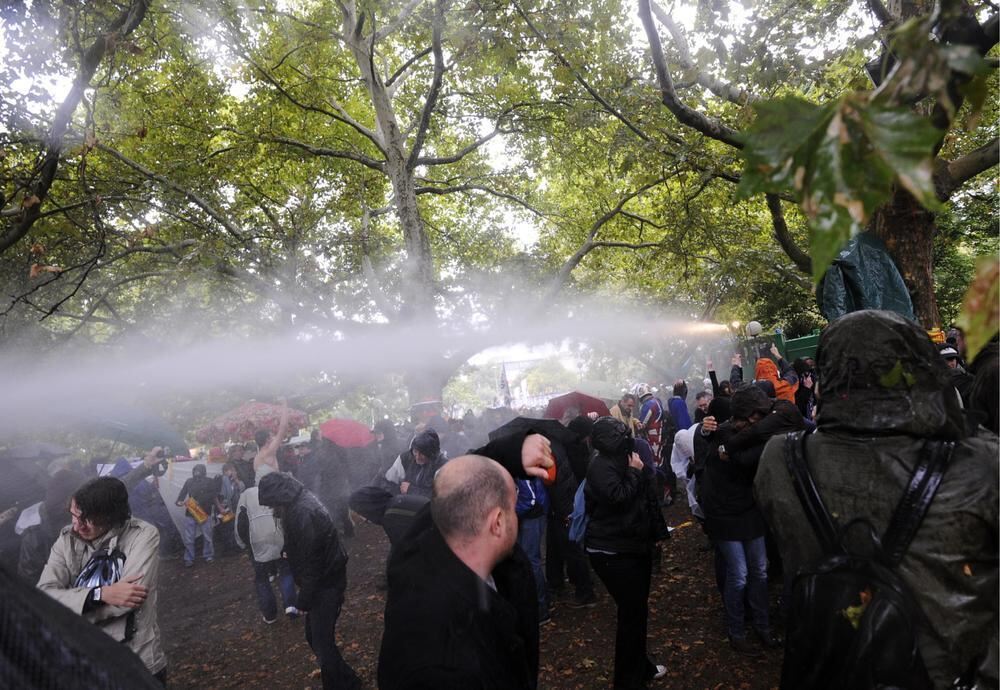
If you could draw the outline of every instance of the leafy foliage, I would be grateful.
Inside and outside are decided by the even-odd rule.
[[[813,278],[817,283],[843,245],[866,226],[875,210],[891,198],[894,183],[902,185],[928,208],[939,209],[933,182],[933,154],[941,133],[926,120],[904,107],[890,107],[871,101],[867,94],[851,93],[822,106],[791,97],[756,105],[757,118],[744,137],[746,165],[739,190],[743,198],[762,192],[792,194],[809,220]]]

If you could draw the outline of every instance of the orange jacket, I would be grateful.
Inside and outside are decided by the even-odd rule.
[[[794,384],[779,376],[778,368],[774,362],[764,356],[757,360],[755,372],[755,379],[760,380],[769,380],[774,386],[777,399],[783,399],[795,403],[795,393],[799,385],[796,379]]]

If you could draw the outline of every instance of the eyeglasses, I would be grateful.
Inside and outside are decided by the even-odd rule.
[[[73,525],[78,525],[93,524],[93,521],[88,518],[84,517],[81,512],[75,512],[71,509],[68,511],[72,520]]]

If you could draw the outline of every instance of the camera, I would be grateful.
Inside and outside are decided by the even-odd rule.
[[[169,447],[163,447],[157,452],[156,457],[160,460],[153,468],[153,474],[158,477],[164,475],[168,468],[168,458],[171,456]]]

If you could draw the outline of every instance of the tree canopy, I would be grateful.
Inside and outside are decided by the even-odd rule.
[[[868,226],[886,238],[927,326],[955,318],[978,255],[997,256],[993,183],[976,176],[996,165],[995,53],[997,20],[991,5],[930,5],[763,0],[747,7],[720,3],[524,0],[487,4],[449,0],[185,2],[170,0],[76,3],[49,0],[8,4],[2,15],[0,122],[0,342],[50,353],[88,342],[112,349],[135,338],[192,342],[217,336],[298,333],[337,339],[395,333],[398,327],[437,325],[438,353],[403,371],[411,400],[433,398],[477,347],[502,340],[523,322],[579,310],[580,298],[597,296],[654,317],[663,310],[710,321],[753,318],[804,333],[821,324],[811,285],[846,238]],[[880,209],[904,193],[927,206],[926,228],[905,228]],[[878,59],[876,88],[864,71]]]

